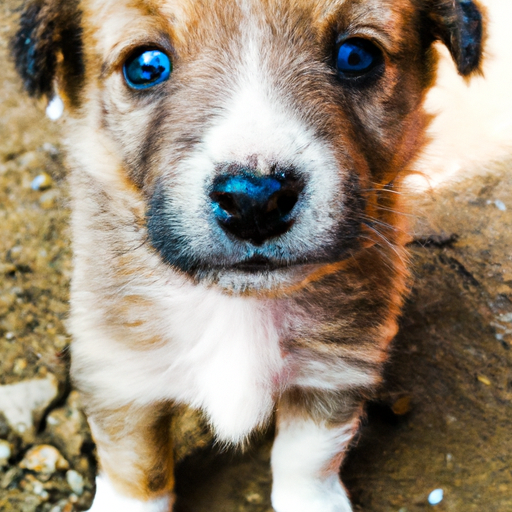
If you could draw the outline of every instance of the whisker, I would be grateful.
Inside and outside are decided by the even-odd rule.
[[[385,192],[392,193],[398,195],[404,195],[404,193],[399,191],[388,189],[382,188],[384,189],[380,189],[374,188],[376,189],[361,189],[361,192]]]
[[[362,214],[362,218],[368,221],[373,224],[377,224],[385,228],[395,232],[404,234],[407,233],[404,229],[399,228],[390,224],[376,219],[365,214]],[[368,225],[366,222],[363,224]]]
[[[374,242],[375,244],[371,247],[375,248],[382,257],[384,261],[383,262],[384,265],[391,270],[395,270],[395,266],[393,260],[392,260],[387,252],[383,251],[383,248],[377,243],[376,243],[374,239],[370,237],[362,234],[360,238]]]
[[[417,215],[412,214],[395,210],[394,209],[378,205],[376,205],[376,209],[389,212],[398,215],[400,215],[412,218],[417,218]]]
[[[399,253],[399,252],[395,246],[381,233],[376,229],[369,225],[365,223],[364,224],[364,225],[374,232],[376,235],[380,237],[391,250],[393,250],[402,263],[405,265],[406,263],[403,258],[403,255]]]

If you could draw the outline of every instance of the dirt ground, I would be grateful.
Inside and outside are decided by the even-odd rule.
[[[358,510],[369,512],[419,512],[431,509],[454,512],[512,512],[512,171],[512,160],[500,155],[499,161],[481,163],[474,169],[466,161],[456,180],[411,196],[413,286],[379,400],[369,404],[363,428],[341,472]],[[44,117],[44,105],[25,98],[6,56],[7,38],[13,26],[20,0],[0,1],[0,57],[3,63],[0,86],[0,386],[56,376],[58,385],[33,438],[18,433],[0,413],[0,510],[22,512],[71,512],[88,508],[93,492],[94,448],[76,396],[69,385],[66,321],[71,262],[69,245],[67,195],[59,123],[52,123]],[[223,453],[205,448],[182,462],[178,476],[179,512],[271,512],[269,460],[271,432],[267,433],[245,454]],[[45,444],[56,447],[67,461],[61,469],[46,473],[26,467],[32,448]],[[183,430],[183,437],[208,445],[208,436],[189,429],[187,421],[174,428]],[[52,179],[45,190],[31,190],[32,180],[45,171]],[[427,502],[430,491],[442,488],[445,499],[434,508]],[[10,455],[2,462],[1,443],[8,441]]]

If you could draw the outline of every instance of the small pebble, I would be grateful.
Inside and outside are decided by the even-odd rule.
[[[41,155],[34,151],[29,151],[20,156],[18,160],[20,167],[24,169],[33,169],[37,168],[41,166]]]
[[[44,488],[44,487],[43,483],[36,480],[36,481],[32,483],[34,495],[35,494],[46,500],[49,498],[49,494]]]
[[[495,200],[494,203],[497,208],[501,211],[506,211],[507,209],[506,205],[500,200]]]
[[[245,497],[247,502],[251,504],[258,504],[262,503],[263,499],[263,498],[260,493],[253,492],[251,493],[250,493]]]
[[[32,190],[37,191],[41,191],[46,190],[52,187],[53,182],[52,178],[46,173],[44,172],[40,174],[31,182],[31,186]]]
[[[70,487],[75,494],[79,496],[83,495],[84,487],[84,480],[82,476],[78,472],[74,470],[69,470],[66,474],[66,479]]]
[[[507,313],[505,314],[501,314],[499,318],[500,321],[508,323],[512,323],[512,313]]]
[[[49,190],[42,194],[39,199],[39,202],[42,208],[46,209],[50,209],[56,206],[57,204],[57,200],[59,196],[59,191],[55,189],[51,190]]]
[[[15,466],[16,467],[12,467],[2,474],[0,474],[0,489],[6,489],[12,485],[17,481],[23,476],[23,472],[19,468]]]
[[[12,447],[10,443],[4,440],[0,440],[0,467],[8,465],[8,461],[12,455]]]
[[[399,398],[393,403],[392,408],[393,413],[398,416],[404,416],[409,413],[412,409],[412,398],[410,395],[406,395]]]
[[[433,506],[440,504],[443,500],[444,496],[444,491],[441,489],[437,489],[433,491],[429,494],[428,500],[429,504]]]
[[[44,475],[50,475],[54,473],[58,470],[65,470],[69,468],[69,464],[68,463],[56,448],[50,445],[40,445],[32,448],[28,451],[20,464],[20,468],[31,470]]]
[[[57,94],[49,103],[46,109],[46,114],[49,119],[53,121],[57,121],[64,113],[64,104],[61,98]]]
[[[53,156],[55,156],[59,154],[59,149],[54,145],[48,142],[47,142],[43,144],[42,149],[46,152]]]
[[[492,383],[491,382],[487,377],[482,375],[478,375],[477,377],[478,381],[482,383],[487,386],[491,386]]]
[[[58,381],[55,376],[49,374],[44,378],[39,378],[6,385],[0,386],[0,412],[5,419],[7,424],[18,434],[23,438],[24,442],[28,444],[34,442],[37,428],[41,419],[45,413],[48,407],[57,397],[59,393]]]
[[[18,375],[21,375],[25,369],[26,369],[28,364],[26,360],[22,358],[18,358],[14,363],[13,370],[13,372]]]

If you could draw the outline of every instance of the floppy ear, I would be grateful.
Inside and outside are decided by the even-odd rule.
[[[480,69],[482,59],[484,30],[482,10],[474,0],[427,0],[428,9],[427,18],[430,32],[434,39],[442,41],[448,48],[457,67],[459,73],[463,76],[467,76]]]
[[[11,41],[11,52],[15,61],[16,70],[23,80],[24,87],[30,95],[38,98],[45,95],[50,99],[53,95],[53,83],[57,75],[58,69],[62,70],[64,91],[72,102],[77,83],[83,76],[83,65],[80,20],[80,14],[77,8],[77,0],[30,0],[23,11],[19,23],[19,28]]]

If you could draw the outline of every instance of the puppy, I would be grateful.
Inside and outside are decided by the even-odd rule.
[[[421,106],[435,73],[434,41],[446,44],[461,75],[468,76],[480,69],[483,30],[481,9],[471,0],[35,0],[27,2],[12,48],[25,88],[34,96],[61,94],[69,112],[67,139],[72,170],[74,270],[71,301],[72,376],[82,394],[98,451],[100,470],[92,512],[169,512],[173,503],[173,451],[167,428],[174,404],[186,404],[203,412],[220,441],[238,444],[276,415],[277,433],[272,453],[272,502],[275,512],[348,512],[352,508],[337,471],[358,425],[363,403],[378,386],[407,286],[406,239],[399,188],[421,146],[428,119]]]

